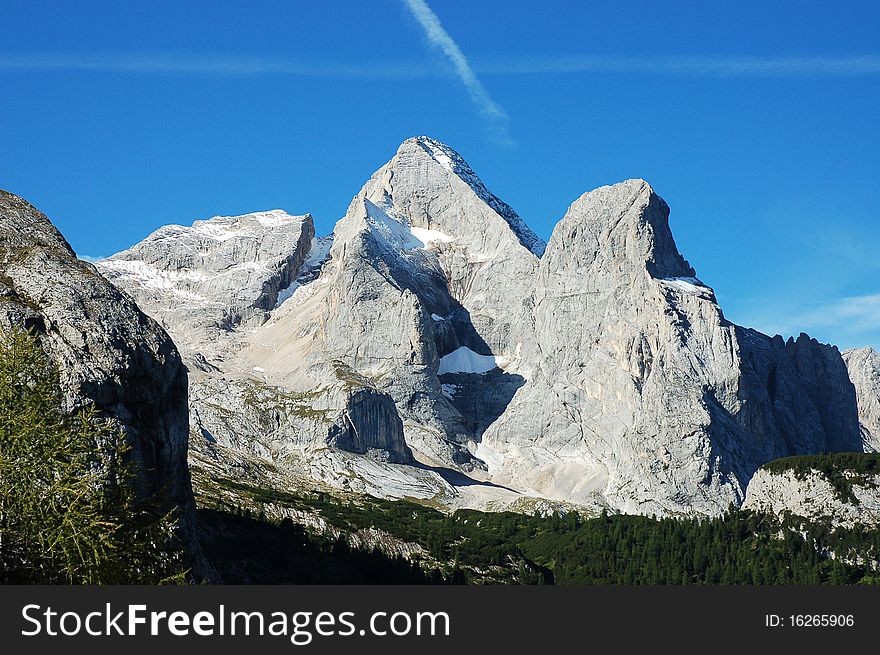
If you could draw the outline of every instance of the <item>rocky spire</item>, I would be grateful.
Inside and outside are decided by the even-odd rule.
[[[493,462],[498,481],[553,497],[586,502],[597,493],[624,512],[715,513],[742,501],[751,475],[762,463],[784,455],[860,448],[853,390],[837,350],[804,337],[788,343],[726,322],[713,294],[678,251],[668,225],[668,207],[643,180],[632,180],[586,193],[574,202],[556,227],[540,264],[534,295],[535,343],[527,352],[528,382],[483,437],[482,449]]]
[[[402,158],[416,156],[417,149],[421,149],[442,167],[458,176],[485,203],[507,222],[522,244],[540,258],[547,244],[535,234],[509,205],[490,192],[470,166],[458,153],[448,146],[427,136],[417,136],[409,139],[402,143],[397,153],[397,157]]]

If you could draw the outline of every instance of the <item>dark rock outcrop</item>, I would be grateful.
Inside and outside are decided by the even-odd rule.
[[[374,453],[383,460],[398,463],[412,463],[412,453],[405,443],[402,422],[390,397],[367,388],[360,388],[352,394],[345,410],[337,424],[330,429],[328,444],[350,452],[365,454]]]
[[[78,260],[73,250],[47,217],[19,197],[0,190],[0,324],[27,326],[39,333],[41,346],[59,366],[65,405],[70,410],[91,404],[123,429],[136,467],[138,492],[145,497],[155,497],[170,506],[179,506],[181,535],[195,557],[194,504],[187,462],[188,427],[187,372],[172,340],[156,322],[141,312],[133,301],[102,277],[91,264]]]

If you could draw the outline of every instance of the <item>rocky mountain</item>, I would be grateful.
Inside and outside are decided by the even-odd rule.
[[[220,216],[195,222],[189,227],[174,225],[164,226],[133,247],[100,262],[100,271],[116,285],[129,291],[139,305],[166,328],[173,329],[177,344],[185,350],[188,359],[199,368],[211,367],[209,362],[222,361],[231,345],[226,337],[236,328],[260,324],[280,300],[279,292],[292,286],[309,252],[315,249],[313,220],[310,215],[292,216],[280,210],[276,210],[231,217]]]
[[[459,465],[469,469],[478,464],[466,447],[474,441],[474,426],[481,420],[491,422],[491,410],[500,411],[522,378],[498,371],[488,386],[485,373],[516,359],[523,343],[530,338],[529,285],[539,262],[533,251],[543,246],[506,204],[491,195],[458,155],[433,140],[422,138],[405,141],[391,161],[375,173],[351,203],[344,218],[336,225],[329,260],[314,284],[297,290],[266,324],[249,338],[250,347],[242,353],[247,364],[256,363],[267,379],[284,386],[333,386],[339,383],[339,364],[361,377],[355,384],[373,386],[392,397],[405,427],[406,441],[432,464]],[[456,401],[467,394],[485,396],[479,407]],[[345,373],[343,384],[352,384],[353,376]]]
[[[311,221],[276,212],[195,222],[192,228],[163,228],[129,250],[99,263],[97,267],[161,321],[186,351],[191,370],[190,409],[192,444],[201,462],[232,476],[254,477],[259,469],[384,496],[425,498],[447,506],[506,507],[534,499],[640,513],[713,515],[743,502],[750,479],[762,463],[787,455],[863,449],[855,392],[840,352],[805,335],[786,341],[726,321],[713,293],[678,251],[668,224],[669,207],[643,180],[631,180],[586,193],[573,203],[545,246],[506,203],[492,195],[459,154],[431,138],[409,138],[357,193],[331,236],[316,240]]]
[[[19,197],[0,190],[0,324],[24,326],[38,332],[43,349],[59,365],[65,405],[71,410],[91,403],[124,430],[136,466],[138,490],[144,497],[162,498],[167,505],[181,507],[181,534],[195,556],[194,505],[187,462],[188,424],[187,371],[171,338],[155,321],[143,313],[132,300],[102,277],[91,264],[78,260],[73,250],[47,217]]]
[[[534,288],[535,341],[524,352],[528,381],[483,437],[480,453],[495,464],[489,470],[500,482],[551,497],[583,500],[598,492],[614,507],[633,513],[717,513],[742,502],[751,474],[766,461],[790,454],[861,449],[853,388],[838,350],[804,336],[788,342],[731,324],[724,317],[713,292],[678,252],[668,225],[669,208],[643,180],[631,180],[582,195],[555,228],[540,265]]]
[[[781,517],[788,513],[813,521],[830,522],[831,527],[851,528],[858,525],[874,527],[880,524],[880,475],[875,468],[869,472],[863,473],[845,468],[791,463],[782,460],[768,467],[763,467],[756,472],[751,481],[743,508],[749,510]]]
[[[844,351],[843,357],[848,369],[850,379],[855,386],[856,392],[860,425],[865,449],[880,453],[880,354],[869,347]]]

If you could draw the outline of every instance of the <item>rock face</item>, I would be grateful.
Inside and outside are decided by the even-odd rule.
[[[309,446],[329,445],[393,462],[411,462],[412,454],[404,442],[402,424],[392,401],[340,361],[329,366],[328,384],[292,388],[267,382],[264,368],[235,359],[246,335],[261,324],[300,287],[314,282],[328,257],[333,238],[315,238],[312,218],[308,215],[295,216],[277,210],[231,217],[218,217],[193,223],[192,227],[170,226],[160,229],[130,249],[97,263],[98,268],[164,325],[184,348],[186,360],[191,368],[191,429],[198,437],[265,457],[285,456]]]
[[[348,388],[334,387],[318,387],[308,392],[300,392],[268,384],[251,376],[195,375],[190,396],[192,430],[196,438],[271,460],[300,454],[305,450],[331,446],[354,453],[370,454],[385,462],[406,463],[412,461],[412,454],[404,440],[402,423],[390,398],[367,385]]]
[[[191,413],[194,444],[225,446],[345,487],[446,500],[479,492],[497,502],[521,502],[523,495],[638,513],[715,514],[743,501],[748,480],[764,462],[788,455],[862,449],[855,392],[839,352],[804,335],[785,341],[727,322],[712,292],[678,251],[668,225],[669,207],[643,180],[631,180],[585,194],[573,203],[545,247],[508,205],[490,193],[460,155],[431,138],[407,139],[355,196],[330,238],[315,239],[307,228],[285,230],[276,223],[259,234],[260,248],[216,250],[215,237],[193,236],[213,221],[163,232],[99,265],[166,322],[171,334],[197,353],[204,350],[190,322],[176,318],[185,291],[212,300],[199,311],[226,340],[223,351],[192,359]],[[227,269],[240,270],[262,252],[269,253],[240,296],[221,279]],[[247,217],[219,220],[226,239],[257,229]],[[174,289],[161,289],[141,273],[144,268],[174,272]],[[193,238],[206,256],[196,262],[179,254],[190,252]]]
[[[762,463],[787,454],[860,449],[854,392],[837,349],[821,345],[804,335],[787,343],[726,322],[712,291],[678,252],[668,226],[668,207],[643,180],[632,180],[585,194],[574,203],[555,229],[540,264],[534,291],[535,342],[525,351],[523,369],[528,380],[501,416],[485,433],[480,447],[498,480],[554,498],[584,499],[597,492],[614,506],[627,512],[672,514],[717,513],[742,501],[749,478]]]
[[[66,406],[71,410],[91,403],[124,429],[138,473],[139,492],[145,496],[157,495],[182,508],[182,534],[194,550],[194,505],[187,463],[188,414],[187,399],[187,373],[178,352],[168,335],[154,320],[142,313],[134,302],[105,280],[92,265],[80,260],[48,218],[19,197],[0,190],[0,321],[4,326],[23,325],[38,331],[43,349],[59,365]]]
[[[260,325],[279,301],[279,294],[291,287],[308,253],[313,249],[314,229],[311,215],[291,216],[281,209],[238,216],[195,221],[191,227],[171,225],[161,228],[130,249],[98,262],[97,267],[108,279],[131,295],[141,307],[173,333],[177,343],[198,367],[205,368],[204,362],[222,361],[229,346],[228,334],[238,326]]]
[[[488,407],[452,401],[455,374],[462,372],[460,363],[443,367],[454,353],[467,353],[492,362],[475,376],[488,383],[486,393],[500,411],[522,378],[500,372],[491,380],[481,374],[515,358],[531,334],[529,291],[543,244],[510,208],[491,194],[459,155],[436,141],[421,137],[405,141],[390,162],[377,171],[352,201],[344,218],[335,227],[330,259],[315,282],[297,290],[249,340],[251,347],[242,354],[248,364],[257,364],[268,379],[281,386],[338,385],[340,364],[392,398],[403,421],[407,444],[431,462],[468,468],[481,465],[467,448],[475,442],[475,427],[485,428]]]
[[[834,528],[840,526],[850,528],[858,524],[870,526],[880,525],[880,475],[871,476],[851,485],[852,498],[843,498],[825,475],[816,469],[805,475],[798,475],[792,470],[777,472],[759,469],[750,482],[743,508],[752,511],[771,514],[781,518],[786,512],[815,521],[828,520]]]
[[[860,424],[865,449],[876,452],[880,452],[880,354],[869,347],[844,351],[843,357],[848,369],[850,379],[855,386],[857,399]]]

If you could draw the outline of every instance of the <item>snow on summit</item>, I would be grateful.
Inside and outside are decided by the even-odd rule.
[[[509,205],[490,192],[468,163],[454,150],[448,146],[428,136],[418,136],[410,139],[406,142],[414,143],[421,147],[430,157],[445,169],[455,174],[471,188],[477,196],[508,223],[523,245],[539,257],[543,254],[547,244],[536,235]]]
[[[403,251],[428,248],[435,243],[448,243],[454,241],[453,237],[437,230],[429,229],[408,225],[396,217],[392,207],[381,207],[365,198],[366,221],[375,232],[382,236],[385,241]]]
[[[301,225],[310,215],[292,215],[281,209],[271,210],[231,216],[216,216],[206,219],[195,220],[191,226],[172,224],[162,226],[144,239],[142,243],[159,241],[165,239],[179,240],[194,237],[207,238],[216,241],[225,241],[239,237],[245,237],[257,231],[262,232],[267,228],[287,228]]]
[[[307,215],[292,215],[281,209],[264,211],[232,216],[215,216],[209,219],[194,221],[191,229],[208,234],[225,232],[225,237],[235,236],[235,230],[252,222],[258,223],[260,226],[269,228],[287,226],[297,223],[302,223]]]
[[[135,245],[95,264],[109,280],[135,297],[142,309],[165,325],[176,325],[175,340],[201,353],[220,347],[215,335],[228,332],[246,321],[262,322],[267,311],[275,307],[286,288],[301,284],[302,266],[307,263],[310,270],[319,266],[317,259],[326,259],[325,242],[314,239],[313,219],[309,214],[293,215],[279,209],[234,216],[218,216],[193,222],[191,226],[171,225],[160,228]],[[212,336],[205,340],[205,329]]]

